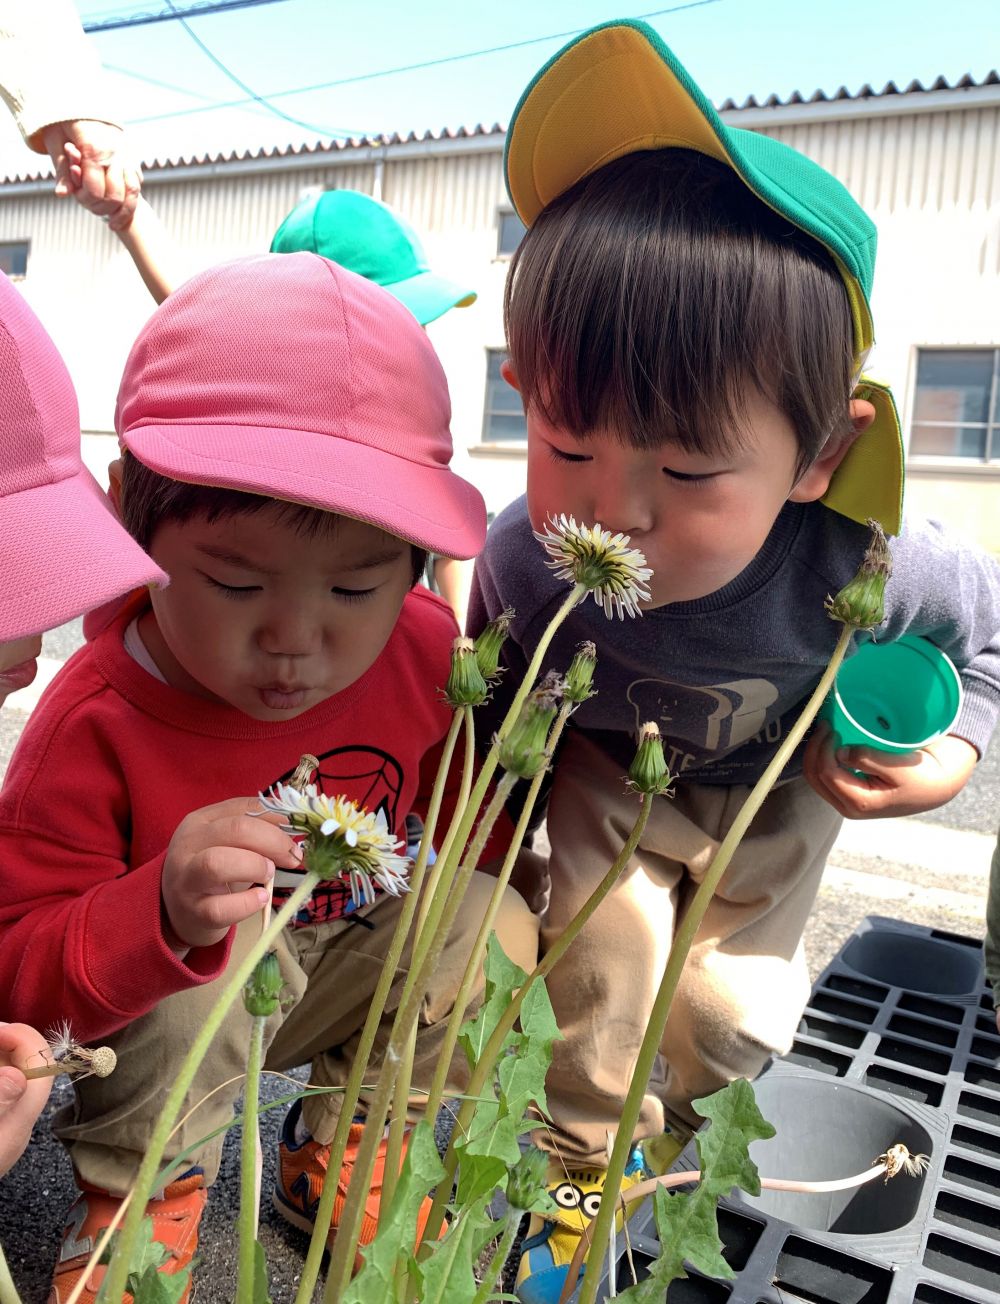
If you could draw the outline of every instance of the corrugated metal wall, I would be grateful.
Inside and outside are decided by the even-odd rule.
[[[872,370],[892,381],[906,417],[917,346],[1000,344],[1000,105],[946,111],[863,114],[782,125],[780,114],[763,130],[815,159],[841,179],[878,223],[880,242],[873,307],[878,335]],[[430,328],[452,385],[457,447],[477,447],[481,430],[486,348],[502,346],[501,299],[506,263],[496,258],[496,213],[505,203],[500,147],[485,150],[480,137],[464,153],[461,141],[436,153],[415,143],[412,156],[352,162],[349,154],[299,168],[277,159],[273,168],[253,174],[219,166],[214,176],[148,182],[147,194],[178,246],[190,273],[223,259],[265,250],[277,225],[309,186],[347,186],[371,193],[379,177],[382,199],[400,209],[423,235],[434,268],[479,291],[479,302]],[[61,347],[80,390],[83,426],[93,429],[110,428],[116,384],[130,342],[151,306],[121,247],[100,223],[71,203],[56,201],[49,193],[7,197],[0,185],[0,241],[29,238],[32,249],[24,289]],[[490,480],[501,499],[524,472],[462,456],[459,468],[476,480]],[[739,126],[739,112],[726,117]]]

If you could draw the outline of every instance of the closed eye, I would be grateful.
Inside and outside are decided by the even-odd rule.
[[[662,467],[664,474],[675,481],[687,483],[704,483],[715,478],[720,474],[719,472],[707,473],[685,473],[673,470],[667,467]]]
[[[335,587],[331,589],[331,593],[336,596],[347,602],[358,602],[366,600],[375,594],[377,588],[373,587],[368,589],[357,590],[340,587]]]
[[[587,462],[592,459],[585,455],[565,452],[548,443],[547,448],[550,457],[555,461],[561,463],[580,463]]]
[[[225,584],[213,578],[206,573],[200,572],[207,583],[214,589],[221,592],[224,596],[238,600],[246,597],[253,593],[262,592],[262,586],[234,586]]]

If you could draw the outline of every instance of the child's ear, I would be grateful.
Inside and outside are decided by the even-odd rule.
[[[505,359],[501,365],[500,369],[500,373],[502,377],[511,387],[520,393],[520,387],[516,373],[509,359]]]
[[[120,501],[123,463],[121,456],[110,463],[108,469],[109,482],[108,495],[115,509],[116,514],[121,518],[121,505]]]
[[[826,493],[834,474],[855,441],[875,420],[876,410],[869,401],[861,399],[852,399],[849,403],[849,418],[852,431],[838,440],[829,442],[819,456],[802,475],[789,495],[788,501],[805,503],[819,500]]]

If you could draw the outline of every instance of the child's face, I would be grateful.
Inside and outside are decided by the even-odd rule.
[[[261,721],[291,720],[354,683],[371,667],[388,641],[412,581],[411,545],[370,525],[339,517],[331,530],[306,537],[280,518],[278,507],[268,507],[255,514],[233,516],[211,523],[198,519],[159,526],[149,551],[171,578],[169,587],[151,593],[152,609],[140,625],[145,644],[169,683],[187,692],[232,706]]]
[[[798,445],[793,428],[779,409],[759,395],[747,403],[747,425],[741,448],[731,454],[711,455],[689,453],[667,440],[657,450],[638,450],[619,442],[609,430],[580,439],[550,425],[534,408],[528,411],[528,509],[533,528],[541,530],[548,515],[566,513],[581,522],[628,534],[653,570],[651,607],[702,598],[731,582],[756,557],[786,500],[811,501],[822,496],[841,455],[823,456],[796,482]]]

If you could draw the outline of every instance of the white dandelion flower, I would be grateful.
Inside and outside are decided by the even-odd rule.
[[[287,816],[289,831],[306,835],[303,846],[305,866],[325,878],[340,878],[348,883],[356,906],[370,903],[375,897],[374,883],[394,897],[408,890],[409,858],[398,853],[405,844],[390,833],[384,810],[371,815],[344,796],[331,797],[318,792],[312,783],[301,792],[282,783],[259,797],[264,811]]]
[[[640,600],[649,602],[651,595],[647,583],[653,573],[641,551],[630,546],[630,536],[605,530],[598,523],[592,526],[578,525],[573,516],[551,516],[543,532],[533,532],[549,556],[546,563],[558,577],[585,586],[608,617],[641,616]]]

